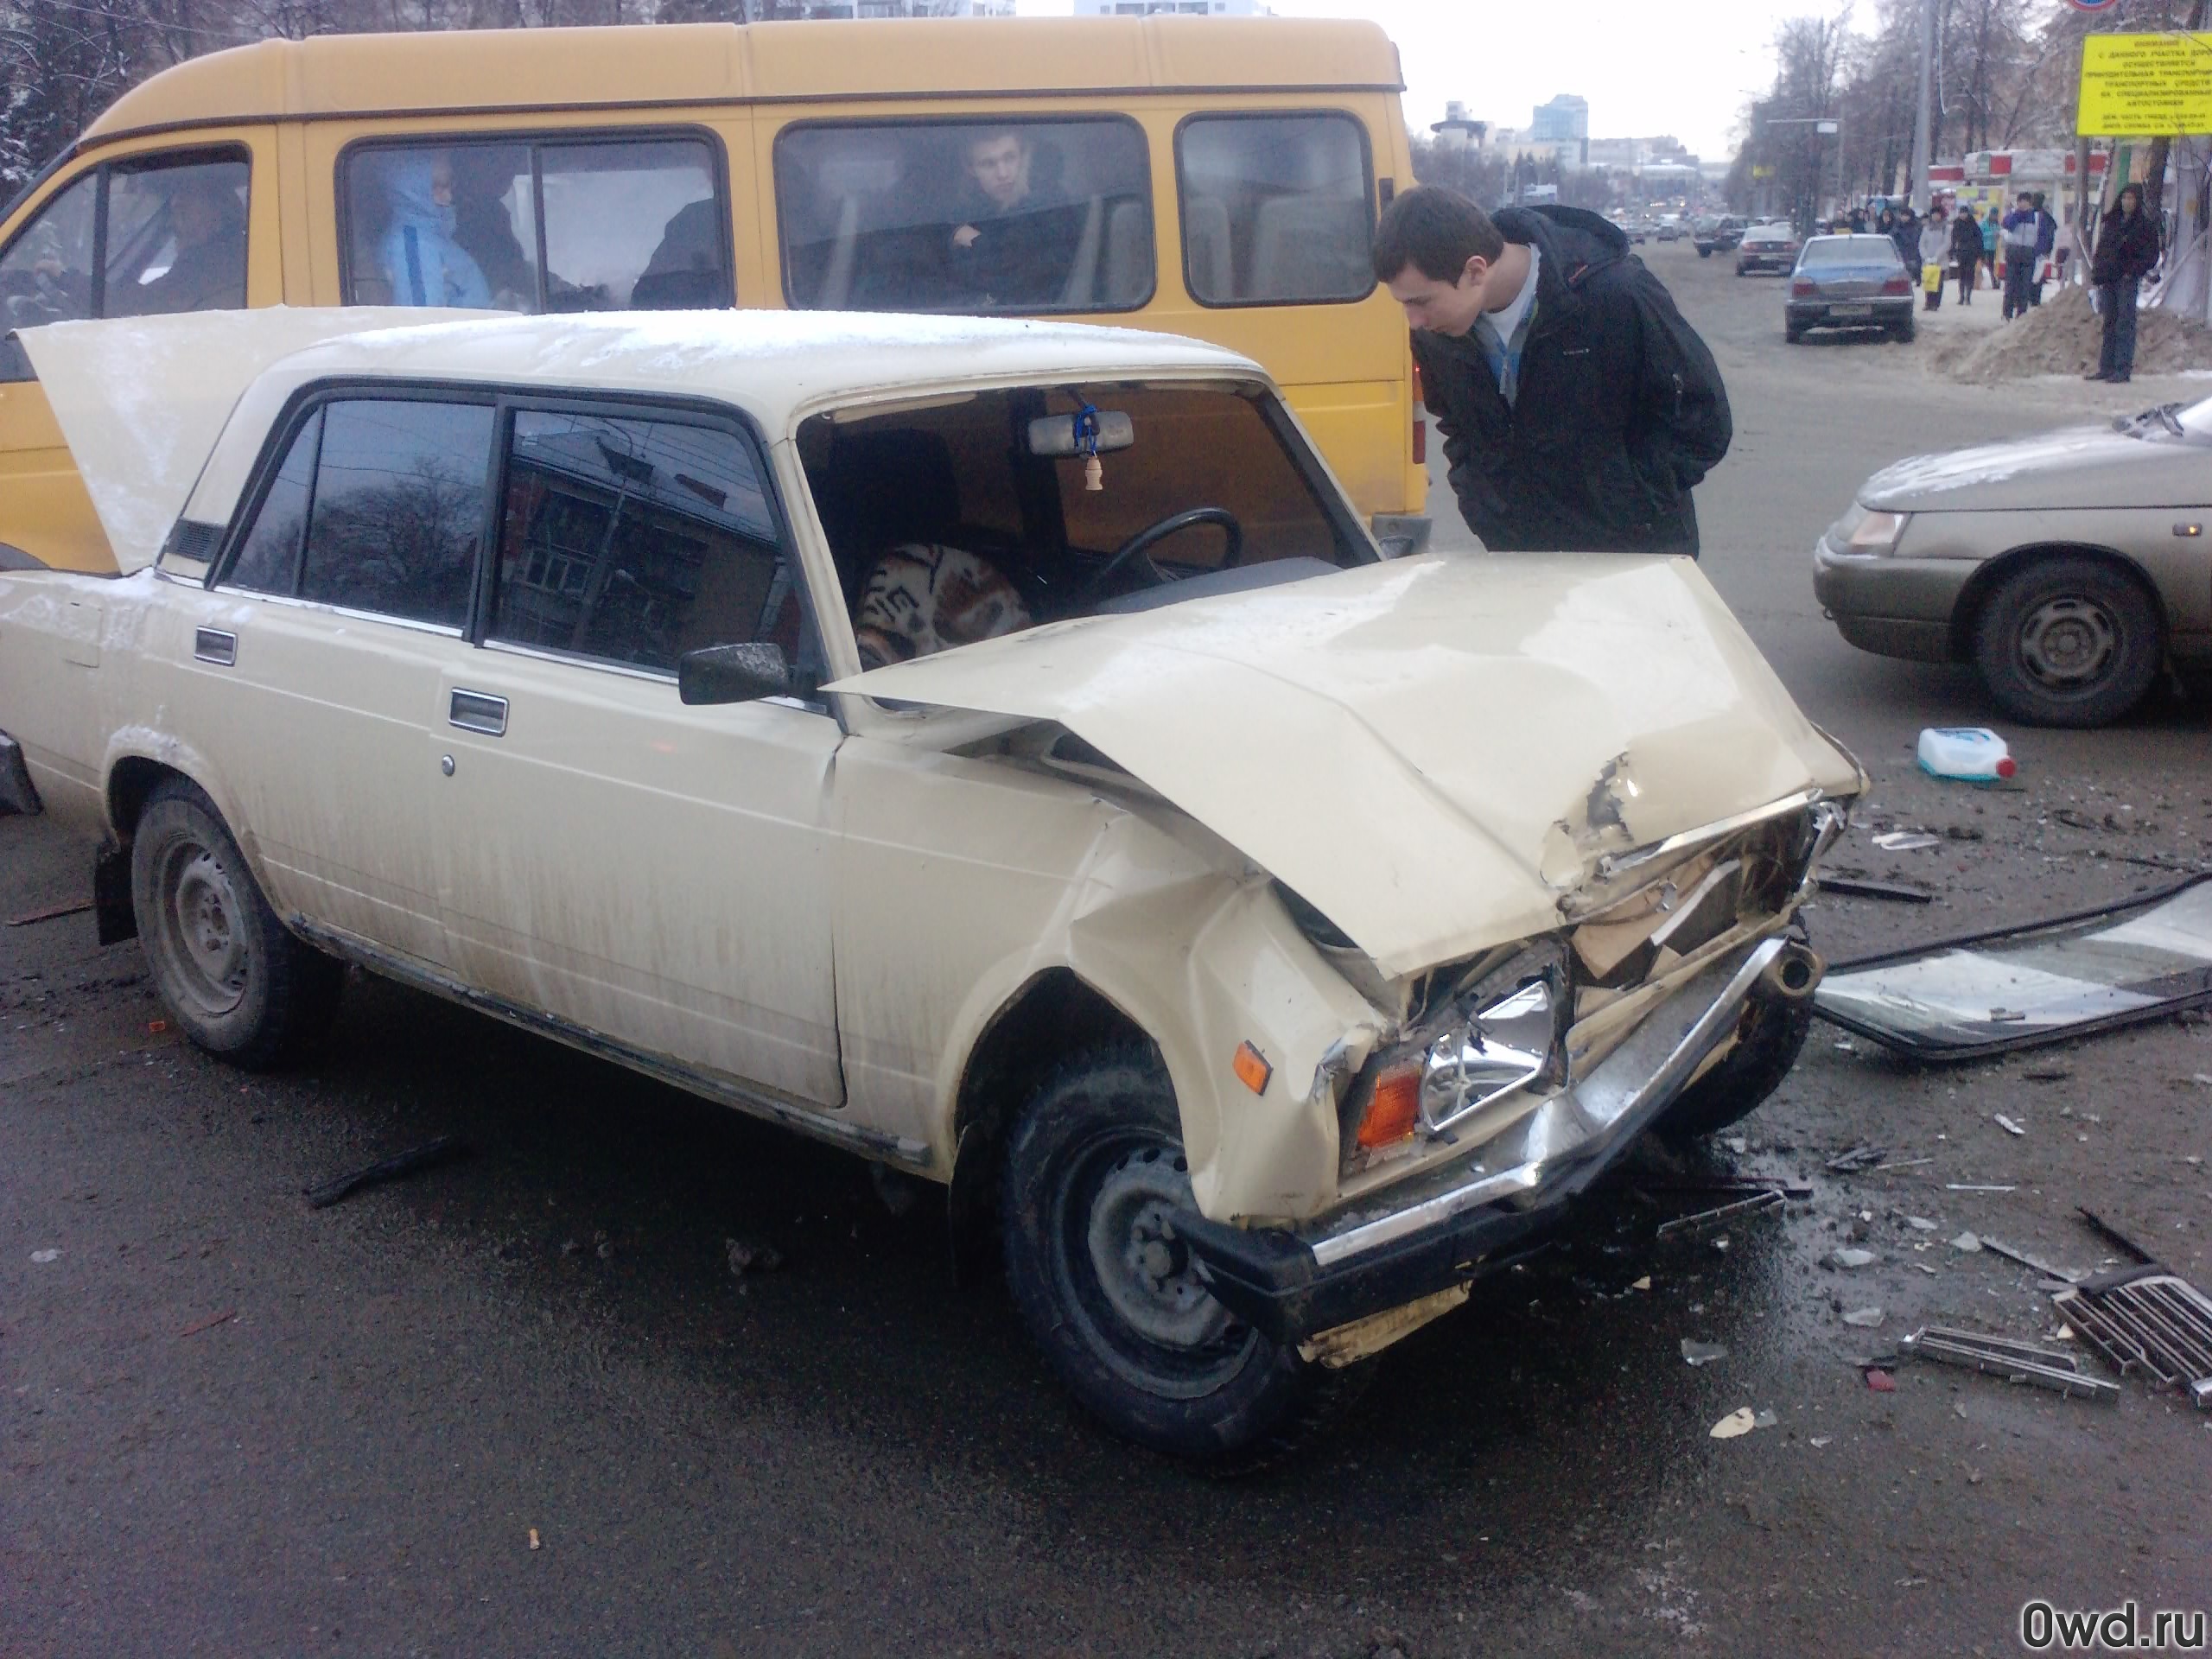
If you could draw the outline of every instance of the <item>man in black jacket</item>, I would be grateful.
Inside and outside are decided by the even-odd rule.
[[[1493,219],[1450,189],[1422,186],[1402,194],[1381,216],[1374,246],[1374,271],[1408,314],[1427,407],[1438,422],[1453,490],[1468,525],[1491,550],[1613,550],[1697,555],[1699,537],[1689,491],[1726,453],[1732,434],[1727,400],[1715,362],[1660,282],[1630,253],[1624,232],[1598,215],[1571,208],[1506,209]]]

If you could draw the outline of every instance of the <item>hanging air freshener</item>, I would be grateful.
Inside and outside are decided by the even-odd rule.
[[[1098,454],[1099,416],[1095,406],[1086,403],[1075,418],[1075,432],[1077,453],[1084,457],[1084,488],[1087,493],[1103,493],[1103,466]]]

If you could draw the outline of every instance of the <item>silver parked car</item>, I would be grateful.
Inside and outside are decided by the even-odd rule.
[[[1785,340],[1795,345],[1812,328],[1881,329],[1895,339],[1908,342],[1914,337],[1913,286],[1892,239],[1874,234],[1816,236],[1807,240],[1793,272],[1785,303]]]
[[[1999,704],[2017,719],[2038,725],[2095,727],[2120,719],[2145,699],[2164,662],[2183,670],[2212,659],[2212,557],[2206,537],[2212,523],[2212,399],[2189,405],[2164,404],[2109,423],[1897,463],[1863,484],[1851,510],[1822,536],[1815,553],[1815,593],[1847,640],[1867,651],[1912,660],[1973,662]]]
[[[1747,229],[1737,247],[1736,275],[1741,276],[1760,270],[1785,273],[1793,270],[1802,245],[1794,230],[1787,223],[1767,223]]]

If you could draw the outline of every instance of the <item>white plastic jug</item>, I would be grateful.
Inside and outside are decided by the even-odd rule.
[[[2018,769],[2004,739],[1988,728],[1923,728],[1918,739],[1917,757],[1922,768],[1936,777],[1983,783],[2012,777]]]

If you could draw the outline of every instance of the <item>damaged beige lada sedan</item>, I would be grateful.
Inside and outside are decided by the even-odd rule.
[[[139,937],[160,993],[196,1044],[247,1066],[280,1062],[315,1034],[351,961],[949,1186],[955,1227],[997,1242],[1018,1308],[1067,1386],[1121,1434],[1219,1467],[1271,1457],[1324,1420],[1376,1351],[1465,1299],[1471,1279],[1530,1243],[1642,1134],[1707,1131],[1750,1110],[1795,1059],[1820,970],[1794,916],[1863,774],[1800,714],[1693,563],[1625,556],[1384,557],[1262,370],[1224,350],[1159,335],[1028,322],[757,313],[495,319],[280,311],[51,327],[23,335],[125,573],[105,580],[14,563],[0,581],[0,790],[87,831],[103,937]]]

